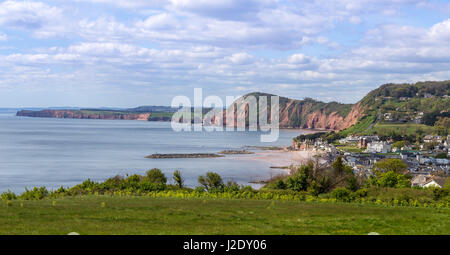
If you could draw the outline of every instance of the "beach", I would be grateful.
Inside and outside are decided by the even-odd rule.
[[[236,156],[240,159],[246,159],[258,161],[262,161],[270,163],[271,167],[285,167],[295,165],[299,165],[306,164],[309,160],[314,160],[316,155],[320,155],[324,152],[312,151],[299,151],[277,150],[271,150],[267,151],[258,151],[253,154]],[[229,157],[229,159],[233,159],[233,157]],[[290,170],[286,169],[288,171]]]

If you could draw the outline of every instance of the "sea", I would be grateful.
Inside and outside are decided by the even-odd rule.
[[[261,132],[244,131],[224,132],[174,132],[169,122],[155,122],[124,120],[100,120],[16,117],[16,109],[0,109],[0,193],[9,190],[20,193],[26,188],[46,186],[51,191],[61,186],[70,187],[86,180],[103,181],[116,175],[143,174],[149,169],[160,168],[171,183],[173,171],[179,170],[184,178],[186,186],[193,187],[198,186],[198,177],[210,171],[217,172],[226,181],[231,180],[243,185],[250,185],[256,188],[260,187],[255,181],[263,180],[283,172],[283,170],[270,168],[270,163],[251,159],[234,155],[216,158],[149,159],[144,156],[156,153],[215,153],[225,150],[241,150],[250,146],[287,146],[291,144],[294,137],[302,133],[302,130],[280,130],[279,140],[272,143],[264,143],[260,141]]]

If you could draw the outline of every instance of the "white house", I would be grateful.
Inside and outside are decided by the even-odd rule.
[[[440,177],[435,176],[427,181],[422,187],[434,187],[443,188],[445,184],[446,180],[446,178]]]
[[[430,176],[429,175],[419,174],[415,176],[411,179],[411,186],[417,186],[422,187],[430,178]]]
[[[391,145],[386,142],[382,141],[378,142],[372,142],[367,144],[367,148],[365,152],[374,153],[387,153],[391,151]]]

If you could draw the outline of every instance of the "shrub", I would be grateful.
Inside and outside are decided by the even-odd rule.
[[[351,200],[351,191],[345,188],[341,187],[334,189],[331,193],[331,197],[337,200],[337,201],[350,202]]]
[[[39,200],[44,198],[48,196],[49,193],[45,187],[41,187],[39,188],[35,187],[31,190],[25,189],[25,192],[20,195],[20,198],[24,200]]]
[[[357,178],[353,175],[352,176],[348,178],[347,184],[347,188],[352,191],[354,191],[358,190],[359,186]]]
[[[8,200],[13,200],[17,199],[17,198],[16,194],[12,192],[9,189],[8,191],[1,194],[1,199],[3,200],[10,201]]]
[[[298,169],[296,173],[287,178],[286,183],[286,187],[294,191],[306,191],[308,187],[308,177],[310,169],[310,165],[303,165]]]
[[[314,196],[318,196],[321,192],[321,185],[317,183],[313,179],[310,184],[307,190],[310,194]]]
[[[212,172],[207,172],[206,174],[206,178],[205,176],[201,176],[198,178],[198,182],[203,186],[205,190],[210,191],[218,191],[223,190],[224,186],[221,176],[219,174]]]
[[[149,181],[153,183],[159,183],[166,184],[167,180],[166,176],[162,172],[160,169],[154,168],[146,172],[146,176]]]
[[[397,173],[394,171],[389,171],[387,172],[376,172],[376,177],[374,177],[370,178],[368,182],[369,184],[381,187],[390,187],[405,188],[410,187],[410,182],[408,177],[403,174],[399,173]]]
[[[206,191],[205,190],[204,187],[200,186],[199,186],[195,188],[194,191],[194,192],[198,193],[202,193]]]
[[[144,180],[139,183],[135,190],[138,191],[161,191],[166,189],[166,184],[162,183],[155,183],[151,182],[148,180]]]
[[[283,180],[279,179],[275,182],[274,187],[276,189],[285,189],[287,188],[286,184]]]
[[[227,181],[227,183],[224,187],[224,192],[238,192],[240,189],[239,185],[234,181]]]
[[[248,186],[242,186],[240,190],[240,191],[244,193],[245,192],[254,193],[255,191],[251,186],[247,185]]]
[[[381,160],[381,161],[374,164],[374,168],[375,170],[383,172],[387,172],[392,171],[396,173],[400,173],[406,170],[407,169],[407,165],[400,159],[392,159],[388,158]]]
[[[140,183],[142,179],[143,179],[141,175],[140,175],[135,174],[130,176],[123,181],[121,185],[121,189],[125,189],[138,190],[140,187]]]
[[[87,179],[87,180],[78,185],[74,186],[73,189],[87,190],[91,190],[96,188],[98,185],[98,183],[93,181],[89,179]]]
[[[179,188],[183,188],[184,184],[184,180],[179,170],[175,170],[177,171],[174,171],[173,175],[173,179],[176,184]]]
[[[101,183],[99,188],[103,190],[110,190],[119,188],[124,181],[125,180],[123,176],[119,175],[115,175],[117,176],[107,179],[105,182]]]
[[[360,198],[367,197],[368,194],[368,190],[366,189],[361,189],[357,190],[355,193],[354,191],[354,196]]]
[[[432,188],[433,196],[433,200],[438,201],[450,195],[450,193],[448,189],[440,188]]]

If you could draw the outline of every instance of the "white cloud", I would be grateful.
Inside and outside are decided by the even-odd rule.
[[[252,62],[254,58],[252,56],[245,52],[238,52],[240,53],[235,53],[230,56],[225,58],[226,60],[231,62],[232,64],[241,65],[248,64]]]
[[[431,27],[428,33],[428,34],[431,38],[429,39],[434,40],[440,40],[444,41],[444,43],[448,43],[448,40],[450,40],[450,19],[448,19],[444,21],[436,24]],[[446,42],[443,40],[447,40],[447,42]]]
[[[359,56],[375,60],[394,61],[402,61],[410,63],[418,63],[429,62],[431,63],[450,62],[450,44],[447,43],[450,38],[450,19],[435,24],[429,28],[421,28],[409,26],[390,25],[382,26],[367,32],[367,36],[365,40],[365,45],[353,50],[353,53]]]
[[[212,1],[206,0],[170,0],[171,4],[170,8],[178,12],[208,17],[211,17],[224,20],[247,20],[255,15],[259,11],[264,8],[271,8],[275,7],[276,0],[249,0],[244,3],[239,0],[216,0]]]
[[[300,64],[307,63],[309,62],[309,58],[303,54],[299,53],[298,54],[294,54],[290,56],[289,57],[287,62],[291,64]]]
[[[162,7],[166,5],[170,1],[166,0],[150,0],[152,1],[146,0],[95,0],[75,0],[75,2],[84,2],[96,4],[104,4],[116,6],[122,8],[130,9],[143,8],[143,7],[150,8]]]
[[[117,21],[112,17],[101,17],[94,20],[83,19],[78,22],[73,32],[89,40],[102,41],[110,41],[131,40],[135,37],[133,35],[134,31],[132,29],[121,23]]]
[[[13,28],[24,29],[30,31],[34,31],[35,35],[39,37],[44,37],[53,36],[57,33],[61,32],[65,29],[58,23],[62,18],[62,9],[50,6],[41,2],[25,1],[5,1],[0,4],[0,26]]]
[[[149,29],[154,29],[158,30],[163,29],[173,29],[177,27],[179,23],[177,19],[172,15],[167,13],[161,13],[148,17],[146,20],[137,22],[136,26],[140,28]]]
[[[312,96],[321,99],[351,102],[381,83],[425,79],[448,79],[450,72],[450,20],[444,20],[428,27],[419,27],[401,24],[402,18],[389,17],[391,11],[401,14],[402,6],[412,6],[424,4],[419,0],[371,0],[353,1],[347,0],[287,1],[250,1],[245,4],[236,0],[198,1],[181,0],[163,1],[144,1],[78,0],[74,3],[60,0],[51,2],[19,1],[0,2],[0,42],[0,85],[12,89],[16,87],[53,91],[54,86],[63,90],[66,86],[75,89],[81,84],[107,90],[112,87],[124,91],[135,91],[141,95],[148,87],[150,92],[166,87],[166,91],[186,91],[196,85],[211,89],[214,93],[259,90],[295,97]],[[382,15],[382,25],[374,21],[368,13]],[[17,40],[26,41],[29,47],[15,46]],[[85,12],[86,5],[90,7],[89,12]]]
[[[7,34],[0,32],[0,41],[6,41],[8,38]]]
[[[362,22],[362,21],[361,17],[357,16],[352,16],[349,18],[349,22],[352,24],[361,24]]]
[[[96,56],[119,57],[130,57],[134,56],[147,57],[153,55],[158,51],[145,48],[137,47],[133,45],[128,44],[114,43],[100,43],[96,42],[94,43],[83,43],[75,45],[69,47],[67,51],[71,53],[82,54],[88,56]]]

